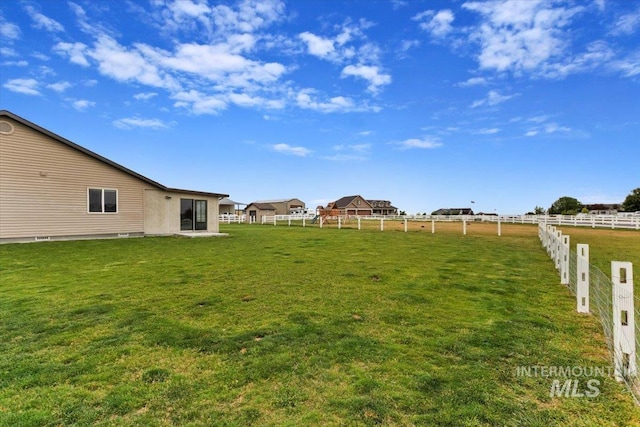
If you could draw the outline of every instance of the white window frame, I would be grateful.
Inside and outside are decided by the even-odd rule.
[[[87,214],[106,215],[113,215],[119,213],[119,191],[115,188],[105,188],[95,186],[97,187],[87,187],[87,193],[86,191],[87,199]],[[101,190],[101,207],[102,211],[98,212],[92,212],[90,209],[90,190]],[[105,206],[105,191],[114,191],[116,196],[116,212],[104,212]]]

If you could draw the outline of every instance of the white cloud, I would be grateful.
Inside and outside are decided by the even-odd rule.
[[[491,135],[496,134],[500,132],[500,129],[498,128],[483,128],[485,129],[481,129],[476,132],[477,134],[486,135]]]
[[[95,106],[95,102],[86,100],[74,100],[72,103],[73,108],[79,111],[85,111],[87,108]]]
[[[25,9],[27,13],[32,19],[34,22],[34,27],[39,29],[43,29],[50,32],[64,32],[64,28],[61,24],[54,20],[36,11],[34,7],[30,6],[26,6]]]
[[[480,100],[477,100],[472,103],[470,107],[475,108],[486,105],[490,106],[494,106],[506,101],[515,95],[500,95],[496,90],[492,90],[488,92],[486,97]]]
[[[72,43],[60,42],[53,47],[53,51],[63,56],[67,56],[71,62],[84,67],[88,67],[90,65],[86,57],[87,47],[84,43]]]
[[[34,96],[41,95],[38,89],[39,84],[37,80],[33,79],[12,79],[2,86],[13,92],[19,93],[27,95],[32,95]]]
[[[581,12],[583,7],[566,8],[562,7],[552,7],[553,3],[542,0],[497,0],[485,2],[465,2],[462,7],[468,10],[479,13],[483,19],[483,23],[472,33],[471,40],[479,42],[481,49],[478,59],[481,68],[502,71],[532,71],[552,61],[562,59],[567,43],[563,28],[569,25],[573,16]]]
[[[640,50],[632,53],[626,57],[613,61],[608,64],[609,68],[617,72],[621,72],[625,77],[632,77],[640,74]]]
[[[174,90],[179,87],[178,83],[170,76],[165,73],[154,64],[146,59],[138,50],[128,49],[118,44],[118,42],[109,36],[101,35],[98,39],[93,49],[88,51],[87,55],[97,61],[99,70],[102,74],[113,78],[120,81],[134,81],[145,85],[164,88]]]
[[[279,143],[271,146],[274,151],[285,154],[297,156],[301,157],[305,157],[311,153],[309,149],[299,146],[292,146],[288,144],[283,143]]]
[[[368,159],[370,152],[371,144],[363,143],[365,144],[361,144],[345,145],[343,144],[334,146],[333,150],[337,153],[330,156],[325,156],[322,158],[326,160],[337,161],[362,161]]]
[[[430,149],[437,148],[443,145],[438,137],[426,137],[422,139],[415,138],[406,140],[399,142],[393,143],[403,150],[416,148],[421,149]]]
[[[21,31],[19,26],[10,22],[6,21],[1,15],[0,18],[0,36],[7,41],[11,41],[19,39],[21,35]]]
[[[452,25],[451,25],[455,18],[453,12],[449,9],[445,9],[437,12],[430,10],[425,11],[414,16],[411,20],[420,21],[419,27],[424,30],[429,32],[434,38],[442,38],[449,34],[453,29]]]
[[[63,92],[69,88],[72,87],[72,83],[65,81],[61,81],[59,82],[47,85],[47,88],[54,90],[54,91],[62,93]]]
[[[134,99],[139,100],[145,101],[150,99],[158,95],[157,93],[153,92],[147,92],[143,93],[139,93],[134,95]]]
[[[571,132],[572,130],[571,128],[563,126],[561,126],[556,123],[549,123],[544,126],[544,131],[549,134],[558,133],[558,132],[563,133]]]
[[[610,34],[617,35],[631,35],[635,33],[640,27],[640,7],[634,11],[624,15],[620,16],[613,28]]]
[[[608,62],[614,57],[614,51],[603,41],[597,41],[589,44],[585,52],[567,58],[560,62],[552,63],[543,67],[540,74],[549,78],[563,78],[571,74],[588,71]]]
[[[300,108],[313,110],[325,113],[336,112],[344,112],[356,109],[352,99],[341,96],[333,97],[327,102],[319,102],[312,96],[315,91],[311,89],[304,89],[296,94],[296,103]]]
[[[547,116],[539,116],[527,120],[527,122],[532,122],[541,124],[539,126],[535,126],[529,129],[525,132],[524,136],[529,137],[538,136],[536,135],[545,134],[549,135],[556,134],[560,134],[578,136],[585,136],[585,133],[579,131],[575,132],[572,128],[560,125],[555,122],[547,122]]]
[[[14,57],[18,57],[19,55],[13,48],[5,47],[0,47],[0,55],[5,58]]]
[[[227,102],[218,96],[203,94],[195,90],[191,90],[187,92],[179,92],[171,97],[177,101],[173,106],[188,108],[195,114],[216,114],[227,108]]]
[[[21,61],[6,61],[2,62],[2,65],[5,66],[10,66],[25,67],[29,65],[29,63],[28,62],[24,60],[19,60]]]
[[[175,0],[174,3],[169,5],[169,9],[176,15],[186,15],[190,17],[196,17],[210,12],[210,8],[206,4],[200,3],[195,3],[190,0]]]
[[[377,66],[353,65],[347,65],[342,71],[341,77],[352,76],[363,78],[369,82],[368,90],[373,93],[377,93],[382,85],[386,85],[391,83],[391,76],[380,72]]]
[[[483,77],[473,77],[463,82],[457,83],[456,86],[461,87],[468,87],[481,85],[485,85],[489,82]]]
[[[299,34],[300,39],[306,43],[309,55],[310,54],[324,59],[330,57],[335,51],[334,44],[333,40],[323,38],[315,35],[309,32],[306,32]]]
[[[536,116],[528,118],[527,121],[529,122],[538,123],[542,123],[548,120],[549,118],[549,116],[545,115],[539,115],[541,116]]]
[[[402,52],[406,52],[411,49],[415,47],[417,47],[421,44],[419,40],[402,40],[401,45],[401,50]]]
[[[155,130],[168,128],[169,126],[161,120],[157,119],[143,119],[136,117],[131,117],[129,118],[125,118],[119,119],[113,122],[114,126],[118,128],[127,130],[135,128],[140,128],[153,129]]]

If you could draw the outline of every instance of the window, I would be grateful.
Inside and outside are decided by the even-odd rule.
[[[117,190],[111,189],[89,188],[88,191],[88,211],[91,213],[117,213]]]

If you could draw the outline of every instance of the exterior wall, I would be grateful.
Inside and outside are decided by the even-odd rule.
[[[232,215],[235,214],[235,206],[233,205],[219,205],[219,213],[222,214],[228,214]]]
[[[278,215],[289,215],[292,208],[305,208],[305,203],[298,199],[294,199],[289,200],[280,202],[266,201],[276,209],[275,214]],[[273,211],[264,211],[270,213],[265,213],[265,215],[273,215]]]
[[[253,204],[251,204],[246,207],[244,212],[247,216],[247,221],[248,221],[251,214],[252,209],[256,211],[255,221],[259,223],[261,223],[263,215],[264,216],[272,216],[277,214],[277,211],[271,210],[262,210]]]
[[[181,232],[180,209],[180,199],[186,199],[207,200],[207,232],[219,233],[219,222],[218,218],[219,214],[218,198],[209,196],[184,192],[171,192],[158,189],[146,189],[144,196],[145,204],[145,222],[144,233],[150,235],[169,235]]]
[[[370,216],[373,212],[371,207],[369,203],[364,199],[358,196],[349,203],[346,207],[346,211],[348,215],[355,215]]]
[[[56,141],[8,117],[1,118],[12,124],[15,130],[10,134],[0,134],[0,240],[42,237],[88,236],[111,235],[121,233],[139,234],[144,232],[144,189],[150,185],[142,181]],[[117,189],[117,213],[88,213],[88,190],[90,188]]]

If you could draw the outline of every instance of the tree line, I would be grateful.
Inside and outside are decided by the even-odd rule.
[[[588,213],[589,209],[577,199],[569,196],[563,196],[558,199],[546,210],[540,206],[536,206],[533,213],[536,214],[551,214],[574,215],[580,213]],[[624,212],[640,212],[640,188],[636,188],[629,193],[624,201],[620,206],[620,210]],[[600,205],[591,205],[592,208],[598,208]],[[605,206],[601,205],[603,209],[595,209],[598,210],[604,210]]]

